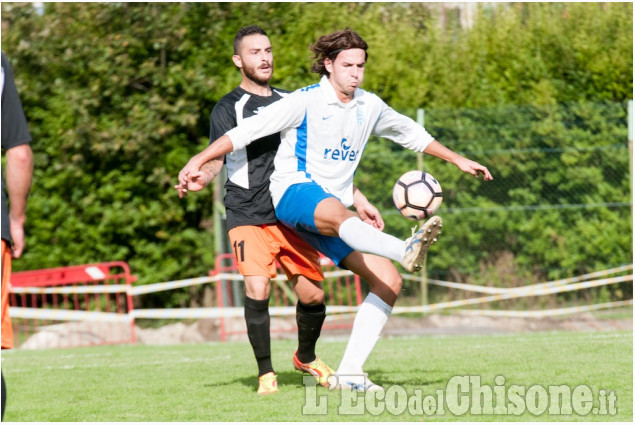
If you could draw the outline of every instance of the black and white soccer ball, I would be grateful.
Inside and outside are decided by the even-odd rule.
[[[413,170],[405,173],[398,179],[393,189],[393,202],[400,213],[405,217],[412,220],[420,220],[431,217],[441,205],[443,200],[441,184],[430,174],[419,170]]]

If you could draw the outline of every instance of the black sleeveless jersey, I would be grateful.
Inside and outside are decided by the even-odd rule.
[[[227,230],[243,225],[252,225],[271,224],[277,222],[269,190],[269,179],[274,169],[274,160],[280,141],[280,133],[276,133],[253,142],[245,148],[226,155],[225,160],[228,178],[225,184],[226,192],[224,199],[224,204],[226,208]],[[211,114],[210,137],[210,144],[246,118],[256,114],[260,108],[267,106],[283,97],[288,91],[272,88],[272,95],[268,97],[259,96],[248,92],[241,88],[237,87],[218,101]]]

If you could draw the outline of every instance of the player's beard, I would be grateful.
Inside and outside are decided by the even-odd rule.
[[[256,84],[262,86],[268,86],[270,80],[273,74],[273,62],[268,66],[271,70],[270,74],[266,77],[259,76],[257,73],[258,69],[260,69],[261,65],[257,67],[243,67],[243,71],[245,75],[245,77],[252,81]]]

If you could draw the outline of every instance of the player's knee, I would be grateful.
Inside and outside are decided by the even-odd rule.
[[[403,280],[400,274],[391,275],[391,276],[387,278],[385,282],[386,284],[396,296],[399,294],[402,288],[403,284]]]
[[[319,293],[314,295],[313,297],[312,304],[315,305],[321,305],[325,303],[325,299],[323,291]]]
[[[320,305],[324,304],[325,299],[324,296],[324,292],[317,292],[317,291],[310,294],[307,294],[299,298],[302,303],[306,305]]]
[[[314,222],[319,232],[324,235],[331,236],[339,236],[339,229],[342,223],[349,218],[357,216],[354,212],[348,209],[339,201],[334,198],[328,198],[328,199],[319,204],[314,213]]]
[[[379,281],[374,285],[371,286],[371,291],[377,295],[384,301],[388,304],[392,306],[396,301],[398,297],[402,287],[402,280],[401,276],[397,274],[398,275],[385,276]]]

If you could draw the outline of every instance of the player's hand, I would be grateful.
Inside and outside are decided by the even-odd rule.
[[[381,231],[383,231],[384,227],[384,222],[382,217],[378,209],[373,205],[369,203],[365,203],[356,205],[356,209],[360,219],[366,223],[371,225]]]
[[[22,223],[17,220],[9,220],[10,230],[10,234],[12,239],[11,250],[11,257],[17,259],[22,255],[25,244],[25,240],[24,227]]]
[[[181,173],[183,174],[179,173],[178,182],[179,180],[178,184],[173,187],[178,190],[179,199],[187,196],[188,188],[188,186],[189,172],[183,172]]]
[[[201,170],[190,173],[188,172],[184,173],[183,177],[184,181],[179,178],[179,184],[174,186],[175,189],[177,189],[180,198],[187,196],[187,191],[199,191],[206,187],[210,183],[213,178],[211,174]]]
[[[189,191],[190,175],[198,172],[200,167],[194,164],[192,159],[181,169],[178,175],[178,184],[173,187],[178,190],[179,196],[181,198],[188,195],[187,194],[188,189]]]
[[[362,221],[382,231],[384,228],[384,222],[378,209],[368,201],[368,200],[358,187],[354,186],[353,191],[353,205]]]
[[[188,181],[190,173],[191,174],[199,171],[200,167],[194,164],[193,163],[192,158],[180,171],[178,175],[178,181],[180,185],[186,185]]]
[[[484,166],[474,161],[470,160],[466,158],[460,158],[455,165],[462,171],[472,175],[478,178],[482,173],[484,181],[493,180],[493,178],[487,167]]]
[[[206,187],[212,180],[213,176],[209,173],[202,170],[198,171],[190,174],[188,179],[187,188],[190,191],[199,191]]]

